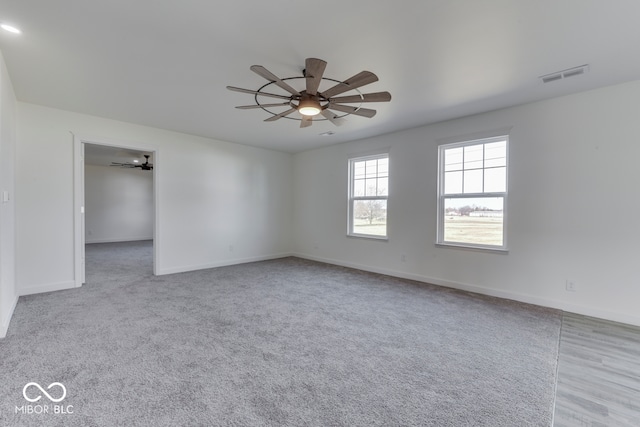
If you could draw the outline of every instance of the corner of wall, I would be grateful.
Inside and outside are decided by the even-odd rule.
[[[0,190],[4,193],[0,211],[0,278],[0,339],[6,335],[12,315],[18,300],[15,289],[16,236],[15,231],[16,220],[15,207],[15,164],[16,140],[16,106],[17,102],[12,83],[1,51],[0,53]]]
[[[15,297],[9,309],[5,315],[0,321],[0,339],[5,338],[9,327],[12,316],[18,301],[18,297]]]

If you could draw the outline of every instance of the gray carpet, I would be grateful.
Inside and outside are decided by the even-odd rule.
[[[0,425],[137,426],[217,425],[224,426],[551,426],[561,312],[294,258],[289,258],[158,277],[152,276],[150,242],[88,245],[87,284],[78,289],[21,297],[5,340],[0,340]],[[73,414],[15,414],[15,407],[27,404],[22,389],[30,381],[45,387],[59,381],[68,390],[65,399],[57,405],[72,406]],[[33,386],[26,393],[32,398],[41,394],[43,399],[30,405],[56,405]],[[55,385],[49,390],[53,398],[60,397],[61,388]]]

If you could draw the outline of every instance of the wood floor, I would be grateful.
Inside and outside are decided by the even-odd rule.
[[[640,426],[640,328],[591,318],[583,316],[564,313],[561,333],[554,421],[554,427],[603,426]]]

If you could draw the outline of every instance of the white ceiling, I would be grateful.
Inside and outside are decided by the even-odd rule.
[[[233,142],[293,152],[366,137],[640,78],[640,24],[640,1],[634,0],[330,0],[315,2],[299,0],[184,0],[180,1],[130,0],[89,1],[85,0],[1,0],[0,21],[20,27],[23,33],[18,36],[1,31],[0,44],[19,101],[27,102]],[[362,92],[390,91],[392,102],[365,105],[379,112],[372,119],[350,115],[345,125],[337,128],[325,120],[300,130],[299,122],[284,119],[268,123],[269,114],[261,110],[240,110],[233,107],[254,103],[253,95],[227,91],[227,85],[256,89],[268,82],[248,69],[253,64],[262,65],[281,78],[299,76],[307,56],[327,60],[325,77],[343,80],[365,69],[376,73],[380,81],[361,88]],[[590,64],[589,74],[543,85],[537,77],[583,64]],[[329,137],[318,136],[329,129],[337,133]]]

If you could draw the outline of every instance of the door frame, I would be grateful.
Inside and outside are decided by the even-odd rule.
[[[84,154],[85,144],[92,144],[140,151],[153,152],[153,195],[154,199],[153,238],[153,274],[157,275],[159,259],[158,255],[161,239],[159,223],[159,192],[160,186],[158,169],[159,159],[159,148],[150,146],[134,144],[118,140],[111,140],[103,138],[92,138],[78,136],[72,133],[73,137],[74,170],[73,177],[74,208],[73,212],[74,230],[74,282],[76,287],[82,286],[85,282],[85,196],[84,192],[85,182],[84,170],[85,162]]]

